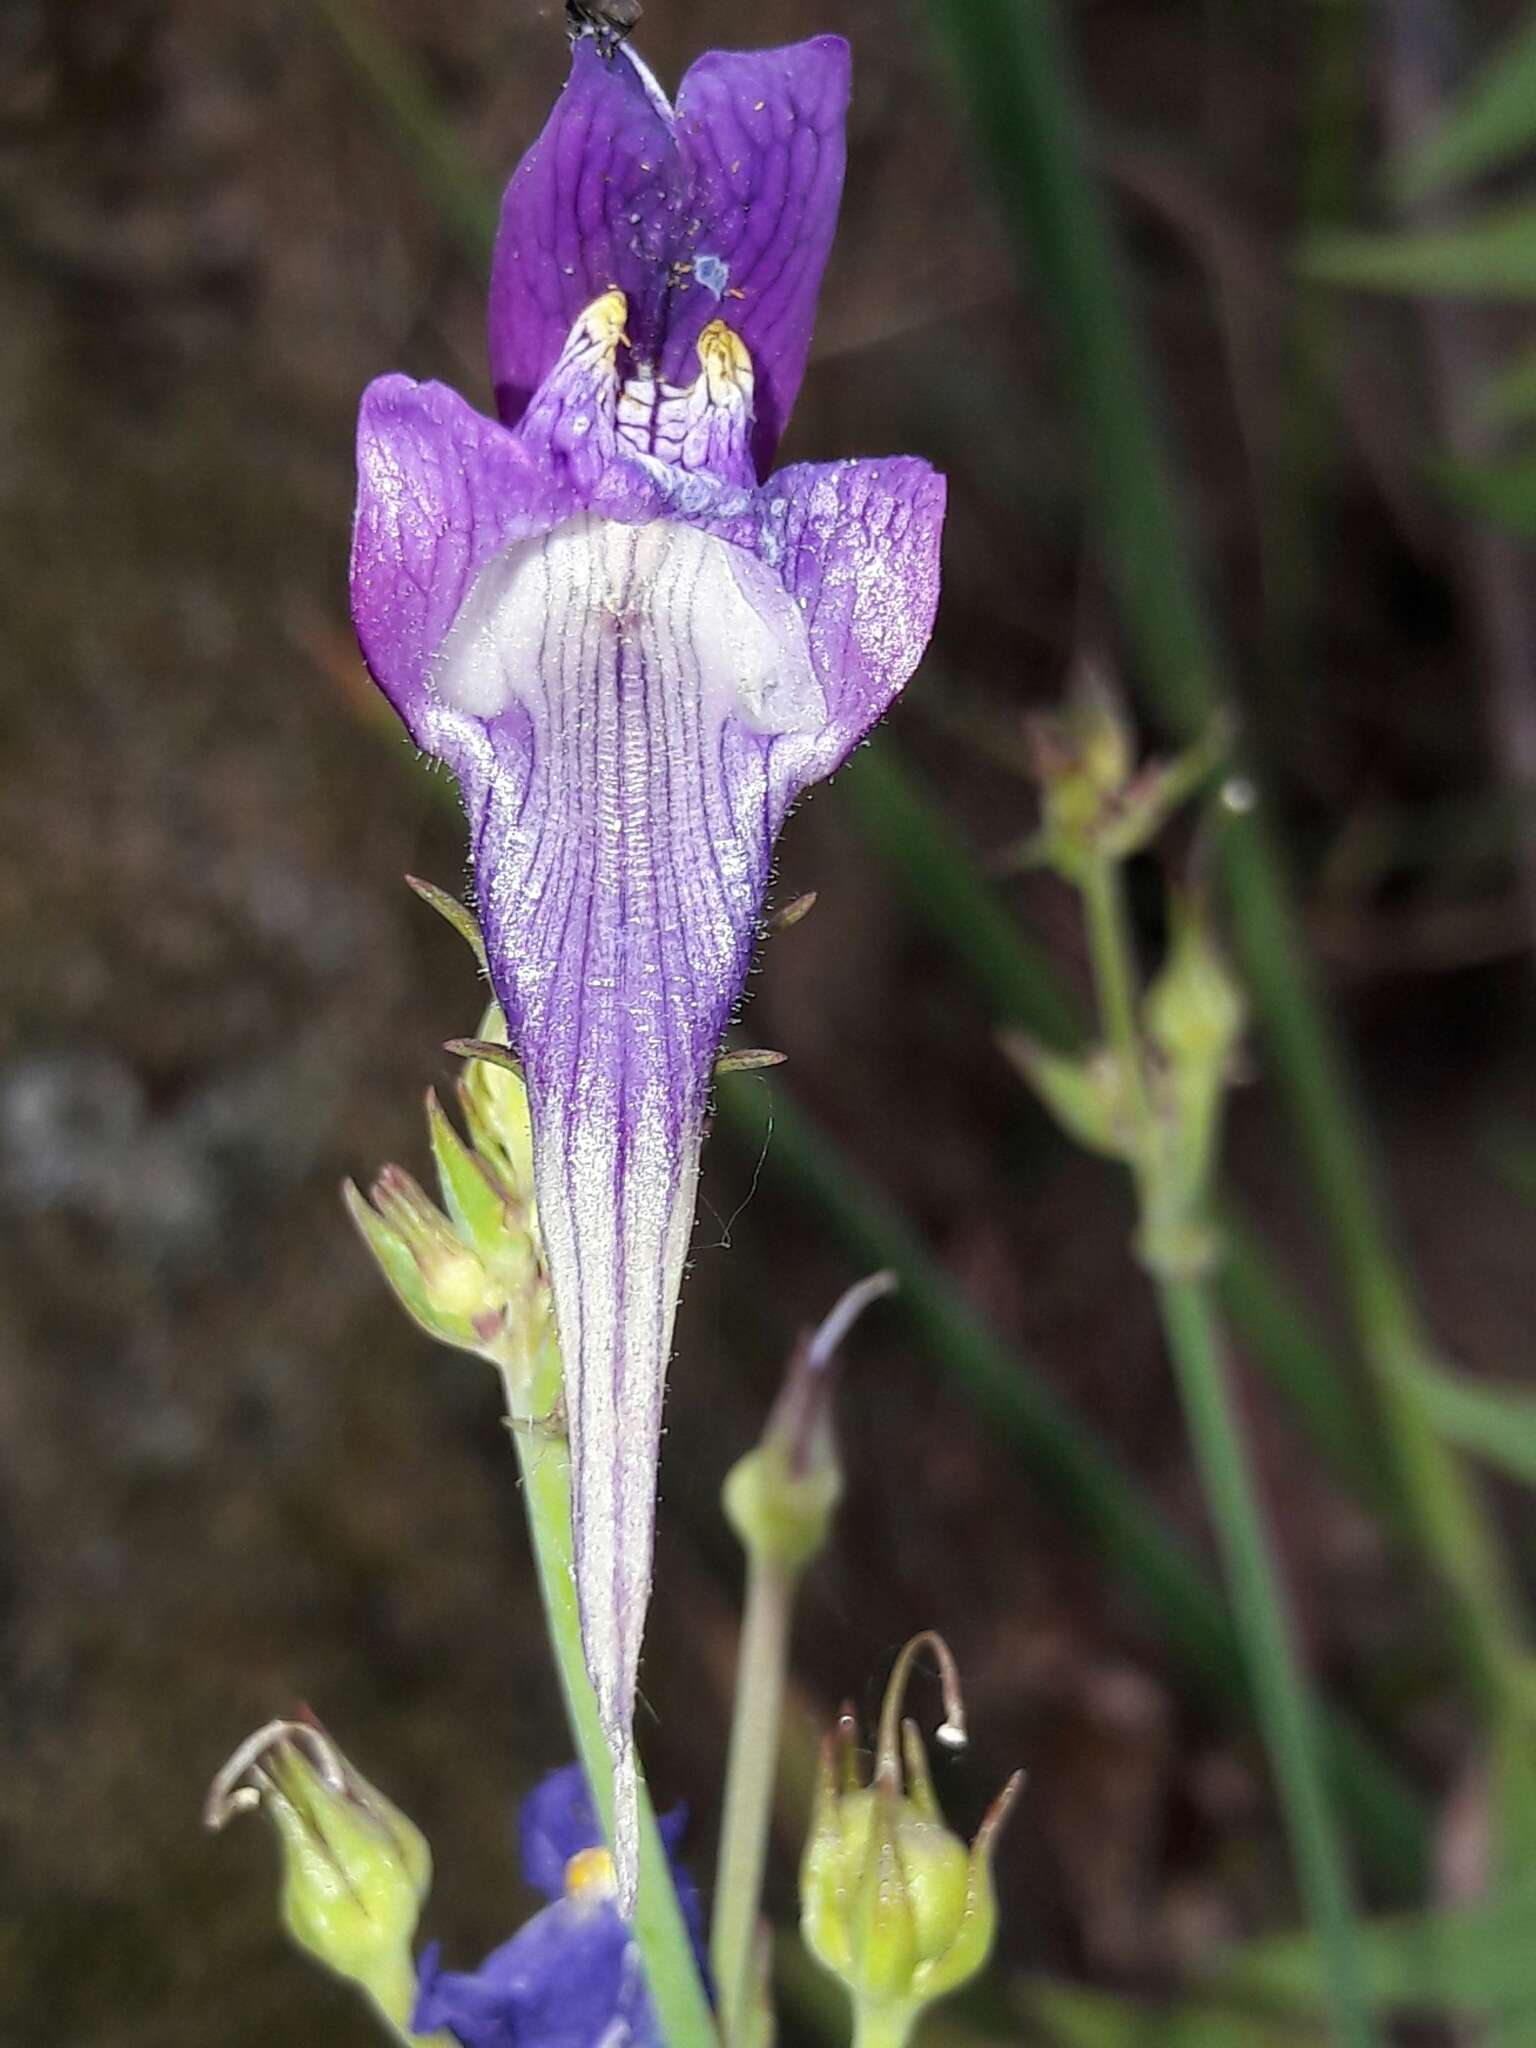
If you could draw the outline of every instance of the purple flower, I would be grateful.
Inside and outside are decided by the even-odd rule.
[[[771,52],[706,54],[686,75],[674,110],[628,47],[607,56],[586,36],[547,127],[506,190],[491,287],[490,354],[500,420],[484,418],[446,387],[385,376],[363,396],[352,578],[353,615],[369,667],[420,747],[453,768],[465,802],[491,977],[530,1088],[538,1207],[564,1357],[574,1462],[576,1571],[586,1657],[617,1766],[616,1853],[624,1898],[632,1896],[635,1836],[631,1719],[650,1574],[663,1381],[688,1240],[712,1062],[751,961],[776,833],[796,795],[834,770],[901,690],[925,648],[936,602],[944,483],[912,458],[799,465],[764,476],[801,380],[842,183],[849,52],[834,36]]]
[[[421,1957],[413,2030],[420,2034],[446,2027],[467,2048],[663,2048],[635,1946],[618,1910],[612,1863],[605,1852],[580,1765],[572,1765],[549,1775],[523,1803],[519,1818],[524,1879],[553,1901],[471,1973],[443,1972],[435,1943]],[[685,1820],[681,1809],[660,1822],[685,1917],[699,1946],[699,1906],[693,1883],[673,1856]]]

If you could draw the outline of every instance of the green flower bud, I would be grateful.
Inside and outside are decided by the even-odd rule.
[[[425,1837],[397,1808],[357,1773],[324,1731],[312,1721],[273,1721],[241,1746],[215,1779],[203,1812],[206,1825],[217,1831],[239,1812],[260,1809],[274,1823],[282,1860],[281,1919],[288,1934],[309,1956],[367,1993],[396,2027],[407,2027],[416,1994],[411,1951],[421,1907],[431,1887],[431,1856]]]
[[[773,1565],[797,1575],[823,1547],[842,1492],[842,1471],[830,1416],[831,1370],[836,1352],[854,1321],[872,1302],[895,1290],[895,1275],[881,1271],[848,1290],[814,1333],[803,1337],[792,1356],[784,1384],[758,1446],[738,1461],[726,1478],[721,1502],[727,1519],[754,1563]]]
[[[902,2041],[922,2008],[959,1987],[982,1968],[991,1947],[997,1917],[991,1865],[994,1840],[1022,1781],[1017,1774],[1004,1789],[969,1847],[947,1827],[937,1802],[916,1724],[901,1719],[901,1705],[916,1653],[927,1644],[939,1656],[947,1719],[938,1731],[941,1742],[958,1747],[966,1740],[957,1673],[944,1640],[929,1631],[912,1639],[897,1661],[885,1696],[872,1781],[861,1784],[854,1753],[855,1726],[848,1712],[824,1747],[811,1829],[801,1868],[801,1931],[813,1955],[845,1984],[854,2003],[860,2038]]]
[[[1208,908],[1200,894],[1194,893],[1174,902],[1172,941],[1166,962],[1146,994],[1144,1019],[1148,1035],[1170,1063],[1208,1069],[1222,1079],[1246,1028],[1247,1008],[1244,992],[1213,937]]]
[[[1143,1010],[1144,1030],[1157,1059],[1154,1080],[1161,1135],[1158,1169],[1151,1186],[1137,1242],[1138,1255],[1150,1270],[1178,1278],[1209,1271],[1220,1250],[1207,1213],[1215,1166],[1223,1108],[1247,1014],[1243,993],[1214,940],[1203,896],[1196,891],[1173,904],[1173,935],[1166,963],[1148,991]]]
[[[350,1181],[343,1190],[349,1212],[398,1298],[419,1325],[437,1340],[486,1359],[503,1374],[514,1414],[532,1420],[550,1415],[560,1395],[561,1371],[553,1308],[531,1196],[517,1185],[518,1168],[507,1147],[508,1135],[515,1143],[520,1079],[476,1059],[472,1074],[494,1073],[505,1084],[492,1099],[486,1082],[465,1080],[460,1093],[476,1144],[466,1145],[431,1092],[427,1098],[429,1135],[447,1213],[437,1209],[410,1175],[394,1165],[384,1168],[371,1189],[371,1206]]]
[[[1178,807],[1199,787],[1226,751],[1230,736],[1229,724],[1218,718],[1196,744],[1169,760],[1136,765],[1137,735],[1116,692],[1101,674],[1089,668],[1075,679],[1060,715],[1035,719],[1030,728],[1031,751],[1042,794],[1042,820],[1031,848],[1031,861],[1050,866],[1069,881],[1079,881],[1095,860],[1122,861],[1149,846]]]
[[[371,1187],[371,1206],[350,1180],[342,1189],[348,1210],[401,1303],[427,1333],[455,1347],[477,1352],[499,1332],[503,1302],[478,1255],[460,1239],[413,1178],[397,1166],[385,1166]]]
[[[532,1125],[527,1090],[519,1072],[489,1059],[470,1059],[460,1086],[460,1099],[472,1145],[510,1195],[527,1205],[531,1216],[534,1202]],[[482,1044],[504,1046],[508,1040],[500,1008],[493,1003],[486,1011],[478,1036]]]

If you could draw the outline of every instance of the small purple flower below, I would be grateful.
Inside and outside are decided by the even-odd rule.
[[[616,1767],[615,1855],[622,1898],[632,1902],[637,1838],[631,1724],[651,1565],[663,1385],[688,1242],[713,1061],[751,963],[777,833],[793,800],[839,765],[895,698],[925,650],[937,600],[944,483],[922,460],[897,458],[768,469],[803,373],[841,191],[850,60],[839,37],[756,53],[708,53],[687,73],[673,107],[628,45],[606,56],[590,35],[577,40],[569,84],[506,192],[491,284],[490,353],[499,419],[484,418],[446,387],[384,376],[363,396],[352,610],[369,669],[420,747],[454,770],[465,802],[489,973],[529,1085],[538,1212],[562,1350],[573,1457],[575,1565],[584,1649]]]
[[[442,1971],[436,1943],[421,1956],[413,2031],[422,2034],[445,2028],[466,2048],[663,2048],[644,1982],[639,1953],[617,1908],[613,1868],[602,1841],[581,1768],[576,1763],[548,1775],[522,1805],[519,1822],[524,1879],[552,1901],[471,1973]],[[680,1808],[659,1821],[683,1912],[702,1962],[700,1910],[696,1888],[674,1855],[687,1817]]]

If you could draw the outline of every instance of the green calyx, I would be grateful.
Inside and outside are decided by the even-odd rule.
[[[281,1855],[281,1918],[288,1935],[313,1959],[367,1993],[396,2026],[408,2022],[415,1981],[411,1952],[421,1908],[430,1890],[432,1869],[429,1845],[414,1824],[355,1770],[323,1729],[309,1721],[274,1721],[241,1746],[214,1782],[205,1809],[205,1823],[218,1830],[237,1813],[260,1809],[276,1829]]]
[[[502,1372],[515,1413],[532,1421],[548,1417],[559,1399],[561,1376],[552,1302],[538,1231],[532,1184],[531,1126],[525,1089],[518,1074],[488,1059],[472,1058],[457,1092],[469,1140],[462,1138],[432,1091],[426,1097],[429,1134],[443,1206],[437,1207],[412,1177],[397,1166],[384,1167],[366,1199],[350,1181],[343,1190],[349,1213],[398,1299],[419,1326],[440,1342],[483,1358]],[[499,1012],[493,1005],[481,1027],[487,1046],[506,1044]]]
[[[802,1570],[824,1546],[842,1491],[842,1475],[827,1432],[828,1450],[801,1473],[783,1446],[767,1441],[741,1458],[726,1477],[721,1502],[728,1522],[750,1556],[771,1561],[794,1573]]]
[[[801,1872],[801,1931],[812,1954],[848,1988],[863,2036],[872,2026],[885,2037],[900,2039],[923,2007],[963,1985],[983,1967],[996,1929],[996,1900],[991,1870],[994,1841],[1021,1782],[1018,1775],[1005,1787],[970,1846],[949,1829],[939,1808],[916,1723],[901,1719],[901,1705],[915,1656],[924,1645],[932,1648],[941,1663],[947,1716],[938,1737],[954,1747],[966,1740],[957,1673],[943,1639],[930,1632],[912,1639],[899,1657],[887,1689],[872,1780],[862,1783],[853,1750],[857,1730],[846,1712],[824,1746],[816,1800]]]

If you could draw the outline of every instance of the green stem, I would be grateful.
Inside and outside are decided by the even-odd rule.
[[[1089,948],[1105,1039],[1116,1057],[1128,1094],[1128,1106],[1144,1146],[1156,1135],[1139,1031],[1136,973],[1123,897],[1123,883],[1119,865],[1106,857],[1091,860],[1079,883],[1086,919]]]
[[[906,2008],[894,2007],[867,2008],[861,2006],[856,2012],[852,2048],[905,2048],[912,2036],[916,2015]]]
[[[1344,1852],[1322,1778],[1316,1719],[1232,1398],[1224,1349],[1206,1282],[1187,1278],[1159,1281],[1159,1303],[1206,1495],[1220,1544],[1265,1742],[1274,1769],[1302,1891],[1319,1943],[1337,2040],[1363,2048],[1378,2040],[1366,1993]]]
[[[798,1575],[780,1561],[750,1555],[725,1787],[710,1947],[720,2009],[722,2039],[728,2048],[741,2041],[754,1998],[753,1961],[772,1815],[794,1598]]]
[[[1366,1995],[1345,1853],[1325,1786],[1319,1726],[1288,1615],[1281,1580],[1231,1393],[1228,1364],[1208,1276],[1153,1269],[1153,1279],[1204,1490],[1216,1530],[1262,1734],[1276,1778],[1303,1897],[1318,1938],[1337,2038],[1347,2048],[1371,2048],[1378,2038]],[[1135,1174],[1145,1238],[1170,1199],[1187,1205],[1191,1190],[1165,1187],[1173,1168],[1148,1088],[1138,1013],[1137,972],[1119,865],[1105,857],[1091,862],[1081,881],[1090,955],[1106,1038],[1128,1079],[1138,1137]]]
[[[369,1984],[369,1998],[377,2014],[392,2036],[407,2048],[453,2048],[453,2039],[446,2031],[424,2035],[413,2032],[409,2023],[416,2004],[417,1980],[414,1964],[408,1954],[402,1954],[392,1982]]]
[[[573,1571],[570,1452],[567,1437],[554,1429],[521,1427],[508,1417],[522,1476],[526,1512],[552,1649],[556,1658],[569,1724],[605,1833],[612,1836],[612,1764],[584,1657]],[[642,1781],[640,1788],[640,1863],[638,1900],[633,1925],[661,2035],[670,2048],[718,2048],[718,2039],[648,1794]]]

